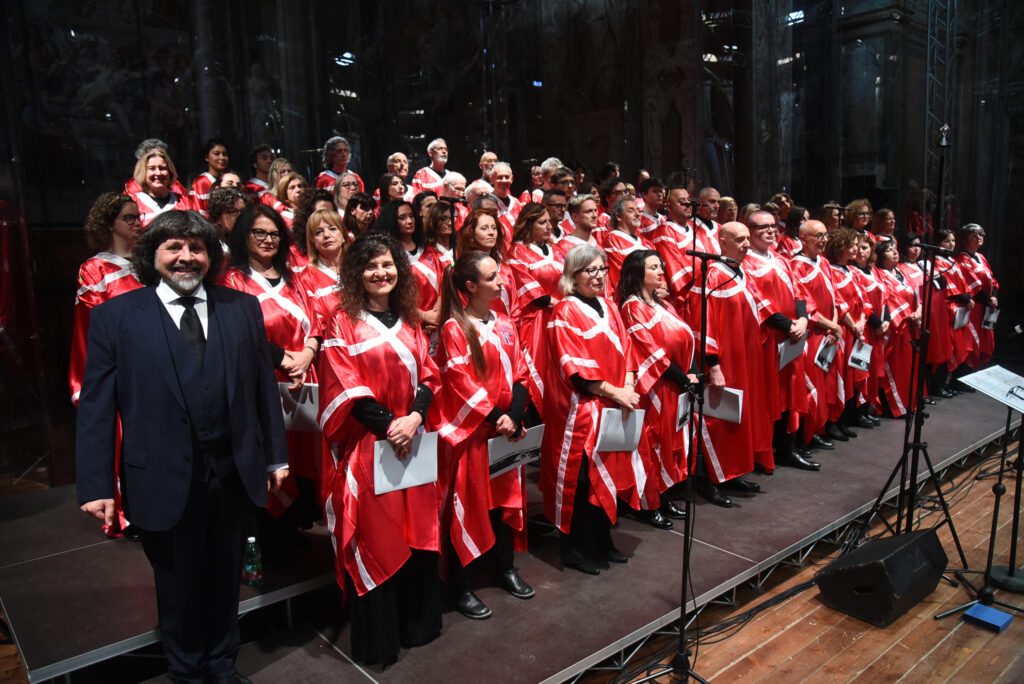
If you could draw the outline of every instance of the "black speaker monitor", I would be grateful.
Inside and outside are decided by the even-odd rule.
[[[837,558],[815,575],[815,581],[819,588],[822,600],[826,605],[851,616],[880,627],[887,627],[911,608],[934,591],[948,563],[948,559],[933,529],[925,529],[902,535],[871,541],[851,552]]]

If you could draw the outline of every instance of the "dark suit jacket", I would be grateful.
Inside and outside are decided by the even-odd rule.
[[[122,472],[126,512],[132,522],[149,531],[171,529],[184,511],[192,475],[193,431],[179,370],[185,367],[183,355],[191,353],[152,286],[123,294],[95,308],[91,315],[86,366],[78,412],[76,447],[78,497],[81,502],[113,497],[115,442],[118,415],[123,425]],[[208,286],[209,336],[205,360],[222,364],[223,373],[201,372],[198,382],[211,375],[227,383],[232,455],[237,472],[254,506],[265,506],[267,466],[288,461],[281,405],[258,299],[226,287]]]

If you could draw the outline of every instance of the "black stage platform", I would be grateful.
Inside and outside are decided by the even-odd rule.
[[[631,558],[627,565],[610,567],[597,578],[561,568],[554,534],[531,535],[531,551],[517,558],[521,574],[538,592],[532,601],[518,601],[496,588],[483,586],[477,593],[495,613],[489,621],[473,622],[451,611],[445,614],[444,634],[431,645],[402,653],[398,663],[384,671],[357,667],[348,658],[349,638],[344,617],[331,615],[243,647],[238,667],[256,682],[479,681],[524,682],[563,681],[677,619],[682,534],[658,530],[624,517],[613,533],[617,545]],[[70,487],[0,499],[0,599],[33,682],[50,678],[152,643],[157,639],[151,574],[138,544],[98,539],[96,525],[77,510]],[[780,468],[773,477],[755,476],[765,492],[754,497],[734,496],[735,508],[721,509],[697,502],[693,571],[698,606],[761,574],[869,510],[899,455],[905,422],[885,419],[883,425],[816,457],[824,465],[819,473]],[[1002,435],[1006,409],[977,393],[941,402],[931,409],[924,433],[935,468],[939,470]],[[289,576],[268,575],[266,586],[257,593],[243,586],[241,611],[284,600],[332,583],[328,540],[321,535],[297,558]]]

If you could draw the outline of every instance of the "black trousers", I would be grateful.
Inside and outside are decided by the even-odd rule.
[[[396,662],[399,650],[424,645],[440,635],[442,627],[438,553],[412,549],[410,558],[393,576],[362,596],[358,596],[351,578],[346,575],[351,635],[352,656],[355,661],[371,665],[379,664],[385,667]]]
[[[157,595],[159,623],[171,677],[178,682],[201,684],[209,677],[227,677],[235,671],[235,661],[240,645],[238,618],[238,605],[244,538],[252,505],[237,473],[232,472],[221,480],[213,474],[205,481],[192,481],[183,516],[172,529],[160,532],[142,531],[142,545],[153,569]]]
[[[514,569],[515,530],[501,520],[501,509],[491,509],[489,513],[490,522],[495,536],[495,542],[492,548],[466,566],[462,566],[459,558],[451,542],[450,536],[446,536],[449,562],[447,582],[451,596],[456,597],[467,591],[471,590],[472,574],[486,555],[493,555],[496,568],[499,573]]]
[[[611,538],[611,522],[604,510],[588,501],[590,486],[589,470],[591,459],[585,454],[579,472],[569,533],[559,533],[560,553],[563,564],[574,565],[585,562],[592,562],[603,558],[605,552],[614,548]]]

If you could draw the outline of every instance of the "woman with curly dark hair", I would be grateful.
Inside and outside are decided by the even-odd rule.
[[[99,251],[80,266],[74,312],[74,323],[71,346],[69,381],[72,402],[77,407],[85,366],[90,314],[94,307],[124,293],[143,287],[133,269],[130,258],[137,239],[144,232],[138,206],[132,198],[122,193],[106,192],[99,196],[88,213],[84,227],[85,237],[90,247]],[[120,537],[127,524],[121,509],[120,489],[115,487],[115,505],[120,527],[104,527],[104,532],[111,537]]]
[[[416,290],[405,251],[389,236],[372,232],[358,237],[348,250],[341,266],[342,306],[328,325],[320,386],[320,421],[325,439],[332,444],[332,457],[323,459],[323,498],[328,529],[334,538],[337,582],[348,590],[353,659],[359,662],[387,665],[396,661],[400,648],[426,644],[441,634],[438,564],[440,537],[438,516],[439,494],[436,482],[377,495],[374,484],[374,453],[385,440],[400,458],[408,458],[414,437],[425,424],[429,407],[439,386],[439,370],[429,355],[427,339],[420,328],[416,307]]]
[[[227,245],[235,223],[242,210],[246,207],[246,199],[240,188],[228,187],[212,189],[207,207],[209,219],[218,229],[222,244],[228,253]]]

